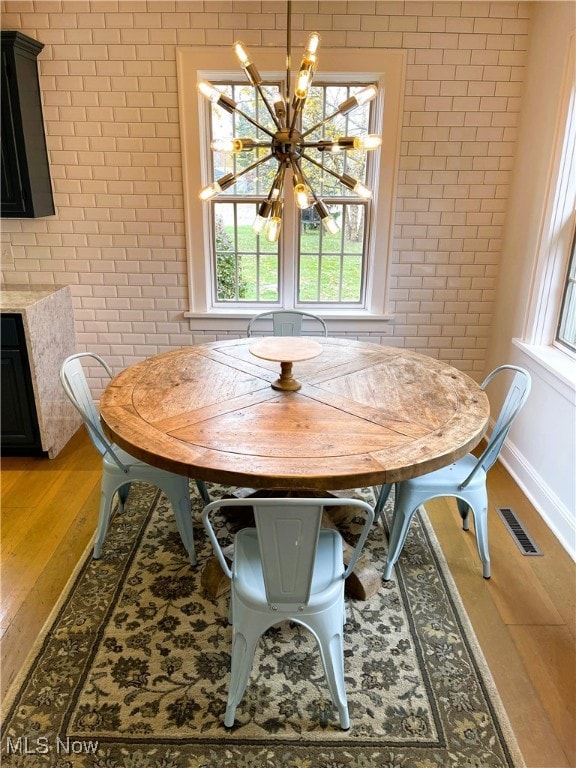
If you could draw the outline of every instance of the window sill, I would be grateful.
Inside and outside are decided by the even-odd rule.
[[[347,312],[341,310],[331,311],[325,311],[309,310],[320,314],[327,323],[329,334],[333,334],[378,332],[382,335],[392,335],[394,315],[384,315],[361,313],[353,311]],[[184,317],[189,320],[191,329],[201,331],[239,332],[244,333],[249,319],[265,309],[260,310],[253,308],[244,310],[236,308],[229,310],[219,310],[208,313],[201,313],[185,312]]]
[[[552,386],[571,401],[574,401],[574,396],[576,392],[576,359],[554,346],[550,345],[530,345],[518,339],[513,339],[513,344],[526,355],[538,364],[542,373],[542,377]]]

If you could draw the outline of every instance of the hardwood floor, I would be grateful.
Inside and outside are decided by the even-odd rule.
[[[576,570],[573,562],[505,470],[499,463],[489,472],[490,520],[492,579],[483,580],[472,531],[463,533],[454,502],[442,499],[426,506],[526,761],[527,768],[566,768],[576,766],[576,683],[575,666]],[[97,518],[101,461],[82,428],[56,459],[3,458],[1,478],[2,567],[0,622],[2,697],[6,692],[92,536]],[[540,557],[523,557],[494,509],[497,505],[513,507],[544,554]]]

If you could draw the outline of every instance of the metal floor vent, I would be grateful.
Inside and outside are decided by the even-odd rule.
[[[540,556],[542,553],[528,533],[512,508],[502,507],[497,507],[496,509],[523,555],[530,556]]]

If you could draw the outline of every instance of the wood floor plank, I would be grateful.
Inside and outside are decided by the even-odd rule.
[[[5,611],[16,612],[34,584],[57,550],[60,543],[67,538],[67,532],[75,517],[71,512],[83,504],[92,492],[97,477],[91,472],[75,473],[74,479],[67,473],[61,473],[58,479],[51,484],[41,504],[37,505],[38,516],[29,515],[23,520],[23,524],[9,542],[4,541],[2,547],[3,553],[1,566],[2,580],[2,603]],[[5,615],[0,624],[0,633],[4,627]],[[38,524],[40,518],[43,524]]]
[[[574,648],[571,635],[566,627],[556,627],[512,626],[510,631],[520,655],[529,671],[534,687],[539,693],[540,699],[545,700],[548,715],[572,766],[576,761],[576,680]]]
[[[567,696],[567,691],[541,690],[532,668],[539,664],[538,656],[520,655],[513,632],[519,629],[518,625],[509,623],[514,612],[508,609],[508,599],[504,594],[508,584],[514,582],[522,556],[512,540],[509,548],[502,543],[506,555],[500,558],[496,576],[489,580],[482,578],[474,537],[459,530],[459,515],[451,500],[437,499],[427,505],[429,516],[446,558],[478,640],[485,656],[527,764],[531,768],[563,768],[574,765],[573,758],[567,753],[564,726],[554,715],[557,698]],[[520,611],[527,621],[521,629],[529,633],[536,631],[563,631],[571,637],[570,645],[574,655],[574,641],[564,624],[558,624],[559,611],[547,612],[554,620],[552,625],[542,624],[543,613],[538,605],[542,587],[529,568],[525,573],[521,600],[524,605]],[[505,531],[491,530],[491,557],[495,558],[492,540],[510,535]],[[548,658],[546,668],[555,668],[555,659]],[[519,592],[515,585],[512,589],[518,600]],[[553,568],[553,561],[548,559],[548,567]],[[552,605],[549,595],[546,602]]]
[[[513,508],[543,553],[544,557],[527,557],[533,575],[542,585],[573,636],[576,637],[576,581],[574,571],[574,563],[546,523],[526,498],[519,487],[510,481],[508,473],[501,463],[497,463],[490,471],[488,478],[489,482],[490,504],[494,506],[509,506]]]
[[[493,598],[493,588],[489,581],[483,580],[477,560],[477,553],[467,546],[462,546],[461,532],[456,528],[458,535],[454,535],[456,520],[452,515],[445,500],[436,500],[434,513],[430,517],[478,640],[483,651],[527,764],[533,768],[565,768],[570,765],[547,711],[541,701],[522,660],[519,656],[513,640]]]
[[[3,504],[1,512],[2,535],[0,543],[0,563],[8,553],[15,545],[17,540],[22,537],[22,532],[29,518],[35,515],[36,506],[24,507],[10,507]]]
[[[1,636],[1,657],[0,698],[4,697],[18,672],[24,663],[28,654],[81,557],[90,543],[94,532],[100,493],[99,480],[83,505],[77,512],[64,536],[45,567],[31,585],[25,597],[6,623]]]

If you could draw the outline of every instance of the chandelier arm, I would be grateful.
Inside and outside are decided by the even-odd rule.
[[[273,153],[271,153],[259,159],[244,169],[239,173],[235,175],[237,180],[239,178],[248,172],[254,169],[260,165],[273,157]]]
[[[319,122],[301,134],[304,139],[308,135],[322,126],[331,120],[335,117],[340,114],[340,110],[336,110],[336,111],[329,115]]]
[[[292,138],[295,128],[296,123],[299,115],[302,110],[304,105],[305,99],[300,102],[302,103],[298,102],[295,107],[294,105],[292,120],[290,125],[289,134],[290,138]]]
[[[245,174],[273,157],[272,153],[259,159],[238,173],[236,174],[231,174],[230,177],[227,176],[223,178],[229,181],[224,189],[234,184]],[[222,183],[222,179],[218,180]]]
[[[302,142],[302,147],[307,148],[315,148],[321,151],[325,150],[330,151],[333,144],[338,142],[338,138],[333,141],[327,140],[323,140],[315,142]],[[338,146],[339,151],[344,151],[353,150],[356,148],[353,145],[349,146]]]
[[[294,175],[302,174],[301,168],[299,163],[295,156],[292,154],[290,154],[289,161]]]
[[[256,86],[261,97],[275,125],[279,131],[282,127],[272,107],[268,101],[261,85],[257,84]]]
[[[279,164],[278,168],[270,186],[267,198],[267,201],[272,202],[276,199],[280,199],[282,195],[284,182],[285,172],[285,166],[284,162]],[[273,197],[273,193],[276,188],[278,190],[278,194]],[[268,156],[272,158],[272,155]]]
[[[301,164],[300,159],[292,159],[293,169],[296,168],[299,174],[302,181],[307,187],[315,203],[319,203],[319,198],[315,192],[313,186],[310,182],[309,178],[302,168]]]
[[[298,159],[297,166],[304,182],[308,187],[312,196],[317,203],[318,198],[314,191],[313,187],[309,180],[307,174],[303,170],[301,164]]]
[[[272,185],[271,190],[276,186],[276,180],[278,179],[278,187],[279,192],[278,197],[280,198],[282,195],[284,186],[285,178],[286,166],[284,162],[282,162],[279,168],[276,176],[274,180]]]
[[[366,103],[374,98],[377,91],[376,86],[367,86],[355,96],[349,98],[340,104],[336,110],[321,121],[304,132],[301,136],[304,138],[311,133],[338,115],[346,115],[353,111],[358,107]]]
[[[276,188],[279,190],[279,194],[281,194],[283,185],[285,170],[284,162],[279,165],[271,185],[269,193],[269,199],[273,190]]]
[[[341,175],[336,172],[325,166],[308,155],[302,151],[301,156],[322,170],[327,172],[340,181],[342,181]]]
[[[300,155],[324,171],[328,173],[340,181],[340,183],[355,193],[359,197],[365,200],[372,198],[372,191],[362,182],[346,174],[340,174],[321,164],[305,153]]]
[[[253,125],[261,130],[265,133],[273,139],[275,135],[275,133],[266,128],[253,118],[249,115],[244,112],[236,106],[233,111],[243,117],[247,120]]]

